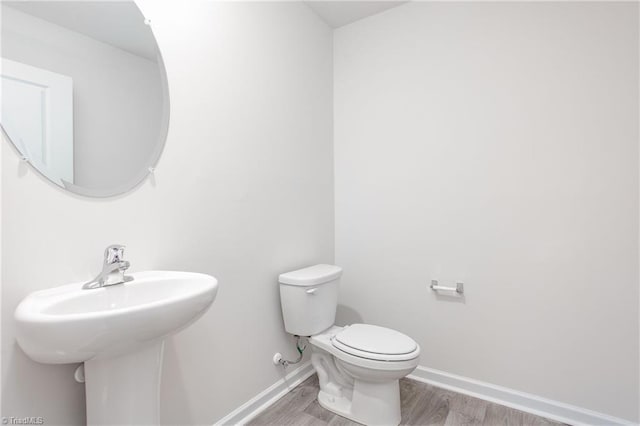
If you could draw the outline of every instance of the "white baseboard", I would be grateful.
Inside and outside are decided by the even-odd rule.
[[[553,420],[573,425],[605,425],[609,426],[620,425],[634,425],[634,422],[548,399],[484,382],[425,367],[419,366],[408,378],[453,391],[509,407]]]
[[[625,426],[636,425],[637,423],[586,409],[473,379],[425,367],[419,366],[408,378],[498,404],[571,425],[590,425]],[[289,392],[298,385],[315,373],[310,362],[306,362],[238,408],[217,422],[213,426],[232,425],[244,425]]]
[[[278,381],[245,403],[223,418],[217,421],[214,426],[231,425],[244,425],[293,389],[305,380],[315,373],[310,361],[307,361]]]

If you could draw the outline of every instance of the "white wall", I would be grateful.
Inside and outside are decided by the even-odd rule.
[[[520,390],[632,420],[638,420],[638,5],[634,3],[435,3],[413,2],[336,30],[334,37],[334,100],[336,191],[336,262],[343,267],[341,322],[358,319],[395,328],[415,337],[422,347],[422,365]],[[464,304],[435,296],[427,287],[433,277],[448,285],[462,279],[467,287]]]
[[[2,339],[2,416],[44,415],[47,424],[82,424],[84,420],[84,389],[71,378],[75,366],[49,366],[32,363],[15,344],[12,313],[19,300],[32,291],[90,278],[100,270],[103,248],[110,243],[125,243],[133,270],[160,269],[198,271],[217,276],[221,288],[211,310],[193,326],[170,339],[166,347],[162,385],[162,421],[167,424],[210,424],[282,377],[270,359],[277,350],[294,357],[293,341],[283,331],[276,280],[280,272],[319,262],[333,262],[332,81],[332,33],[306,6],[300,3],[148,2],[143,3],[145,13],[151,18],[167,65],[172,104],[170,134],[154,183],[148,182],[127,196],[106,200],[84,199],[62,192],[19,165],[17,157],[6,141],[2,143],[2,300],[3,304]]]
[[[1,346],[3,345],[2,338],[1,340],[2,329],[3,311],[2,307],[3,303],[2,293],[3,283],[3,271],[2,266],[3,262],[2,249],[2,226],[3,222],[2,218],[3,214],[2,203],[2,189],[3,187],[2,182],[3,180],[1,170],[0,171],[0,417],[3,413],[2,406],[2,390],[4,382],[2,379],[2,355],[3,351]],[[4,149],[0,148],[0,165],[3,164],[3,150]]]
[[[127,184],[138,175],[141,165],[147,165],[157,143],[162,109],[162,87],[157,63],[59,26],[2,5],[2,53],[3,57],[72,77],[74,88],[74,184],[88,188],[107,188]]]

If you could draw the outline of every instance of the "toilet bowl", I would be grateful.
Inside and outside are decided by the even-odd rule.
[[[412,339],[398,332],[386,328],[363,324],[354,324],[346,327],[333,327],[310,338],[312,349],[311,362],[319,377],[320,389],[318,400],[321,406],[346,418],[368,425],[396,425],[400,423],[401,415],[400,407],[399,380],[412,372],[418,365],[420,348]],[[387,341],[390,335],[397,338],[401,342]],[[374,352],[366,345],[377,346]],[[343,342],[351,337],[350,345]]]
[[[285,328],[289,333],[299,336],[307,336],[312,349],[311,362],[318,375],[320,388],[318,400],[321,406],[341,416],[366,425],[398,425],[401,419],[399,379],[411,373],[419,363],[420,347],[413,339],[397,331],[388,328],[365,324],[354,324],[344,327],[334,326],[337,303],[337,291],[342,269],[332,265],[317,265],[280,275],[280,292]]]

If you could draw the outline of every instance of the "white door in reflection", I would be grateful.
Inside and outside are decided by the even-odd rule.
[[[2,78],[0,95],[1,99],[0,122],[7,135],[30,162],[48,178],[64,187],[64,182],[73,183],[74,169],[73,126],[73,82],[71,77],[3,58],[0,73]]]

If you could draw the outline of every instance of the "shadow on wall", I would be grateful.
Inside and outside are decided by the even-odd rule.
[[[349,325],[359,323],[363,323],[364,321],[360,313],[348,306],[343,305],[339,304],[337,307],[336,318],[336,325],[341,326]]]
[[[12,384],[8,391],[2,394],[3,417],[42,417],[46,424],[57,425],[86,425],[84,385],[75,381],[74,373],[79,364],[43,364],[33,361],[13,342],[3,355],[1,362],[9,364],[5,367],[6,375],[3,380],[3,389],[6,383]],[[51,402],[34,408],[32,400],[42,400]],[[62,384],[68,391],[62,394],[58,390]],[[31,379],[27,379],[22,374],[25,370],[29,372]],[[11,412],[7,411],[5,407],[11,407]]]

